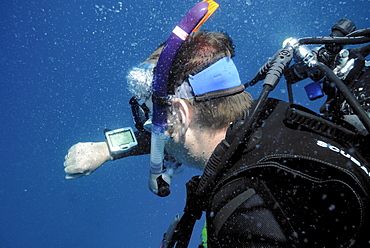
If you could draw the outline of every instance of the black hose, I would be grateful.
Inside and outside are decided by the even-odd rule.
[[[361,36],[365,36],[369,37],[370,35],[370,28],[365,28],[367,29],[362,29],[354,31],[347,35],[345,36],[350,37]]]
[[[319,44],[334,44],[349,45],[362,44],[370,42],[370,37],[362,36],[354,37],[312,37],[302,38],[298,39],[298,43],[301,45],[306,44],[306,45]]]
[[[370,119],[365,110],[364,110],[356,99],[345,84],[335,75],[331,69],[324,64],[320,62],[316,62],[318,63],[316,64],[318,69],[324,72],[331,82],[335,83],[336,86],[353,110],[358,116],[361,121],[369,133],[370,131]]]

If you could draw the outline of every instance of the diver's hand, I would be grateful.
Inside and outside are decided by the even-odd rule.
[[[67,156],[66,154],[64,165],[65,169],[64,169],[67,174],[65,177],[67,179],[78,178],[87,175],[89,175],[104,163],[111,159],[108,147],[106,142],[86,142],[84,143],[78,143],[72,146],[69,150]]]

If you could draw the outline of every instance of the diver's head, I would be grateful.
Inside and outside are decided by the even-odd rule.
[[[199,31],[189,35],[180,48],[174,61],[170,72],[168,90],[170,95],[185,99],[190,107],[194,108],[196,115],[195,122],[199,125],[205,128],[220,129],[227,127],[229,123],[242,117],[245,111],[250,108],[252,101],[250,94],[244,90],[244,86],[241,83],[238,72],[231,58],[234,56],[234,46],[230,37],[226,33],[216,32]]]
[[[249,109],[252,103],[252,98],[241,83],[238,72],[231,58],[234,54],[234,47],[229,36],[223,33],[200,31],[192,34],[185,40],[178,52],[171,69],[168,88],[171,102],[168,108],[167,123],[167,132],[174,142],[167,149],[177,160],[189,166],[202,169],[217,144],[223,139],[230,122],[243,117],[244,113]]]

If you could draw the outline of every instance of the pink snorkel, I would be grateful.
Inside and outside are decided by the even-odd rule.
[[[178,51],[184,41],[191,32],[197,31],[200,27],[218,7],[218,4],[211,0],[204,0],[192,8],[177,26],[173,29],[172,33],[166,42],[158,61],[155,72],[153,86],[153,94],[152,98],[153,104],[152,134],[151,141],[151,164],[150,171],[151,177],[156,177],[157,185],[150,181],[149,184],[149,189],[160,196],[165,196],[169,194],[168,184],[165,183],[163,190],[159,188],[164,184],[157,180],[163,180],[160,176],[164,170],[163,165],[165,141],[168,138],[165,134],[167,123],[167,115],[168,97],[167,87],[170,69]]]

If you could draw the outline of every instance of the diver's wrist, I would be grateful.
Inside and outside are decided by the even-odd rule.
[[[99,153],[99,160],[105,160],[104,162],[111,160],[111,157],[109,149],[107,144],[106,141],[102,141],[104,142],[93,142],[90,144],[94,145],[95,149],[95,153],[98,155]]]
[[[111,161],[115,160],[111,154],[111,153],[109,149],[109,144],[108,146],[107,141],[101,143],[103,143],[103,147],[105,148],[102,149],[103,151],[107,161],[109,160]]]

